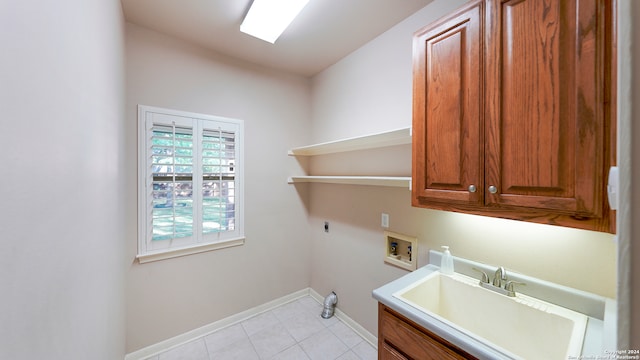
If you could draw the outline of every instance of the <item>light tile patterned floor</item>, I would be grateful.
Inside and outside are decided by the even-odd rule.
[[[151,360],[224,360],[230,359],[247,360],[377,360],[377,351],[373,347],[349,327],[335,317],[324,319],[320,316],[323,307],[309,295],[213,333],[151,358]]]

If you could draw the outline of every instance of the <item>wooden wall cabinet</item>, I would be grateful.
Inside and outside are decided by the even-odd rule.
[[[606,201],[606,173],[615,161],[615,87],[611,81],[615,78],[612,0],[484,0],[471,2],[450,16],[417,32],[414,37],[413,170],[412,205],[416,206],[552,224],[592,230],[614,232],[615,221]]]
[[[402,316],[379,302],[379,311],[378,316],[379,328],[378,341],[378,360],[385,360],[412,359],[421,360],[445,360],[468,359],[477,359],[466,352]]]

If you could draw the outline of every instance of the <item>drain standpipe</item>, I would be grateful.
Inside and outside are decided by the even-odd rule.
[[[322,318],[327,319],[331,318],[334,314],[335,307],[338,299],[336,293],[332,291],[330,294],[325,297],[323,304],[323,310],[321,314]]]

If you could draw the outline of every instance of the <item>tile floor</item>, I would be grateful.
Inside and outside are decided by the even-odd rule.
[[[377,350],[335,316],[325,320],[320,316],[322,308],[320,304],[309,296],[304,297],[215,332],[186,344],[150,358],[150,360],[224,360],[229,359],[254,360],[377,360]]]

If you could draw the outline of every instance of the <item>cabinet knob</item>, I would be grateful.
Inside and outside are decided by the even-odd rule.
[[[475,185],[471,185],[468,187],[468,191],[471,193],[475,193],[477,189]]]
[[[497,187],[492,185],[488,187],[488,189],[491,194],[493,194],[497,193]]]

